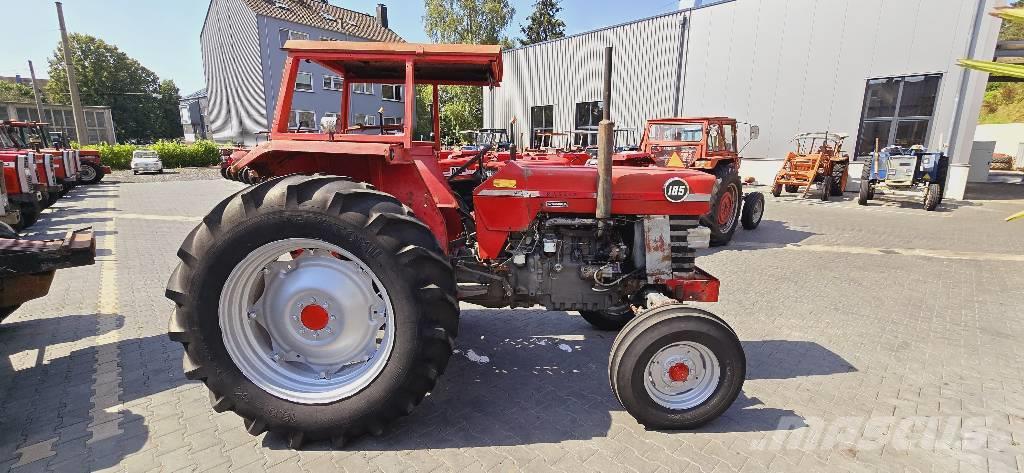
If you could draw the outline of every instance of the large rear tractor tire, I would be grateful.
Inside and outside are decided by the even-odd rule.
[[[702,310],[677,304],[668,304],[643,312],[623,328],[612,345],[609,363],[610,384],[615,395],[626,410],[640,423],[650,429],[693,429],[713,420],[726,411],[739,395],[744,381],[746,364],[742,346],[732,329],[720,319]]]
[[[86,162],[82,164],[80,171],[79,182],[83,184],[94,184],[100,182],[105,175],[101,166],[94,163]]]
[[[431,231],[394,197],[365,184],[336,177],[292,175],[251,186],[224,200],[188,235],[177,253],[181,260],[168,282],[166,295],[177,304],[169,325],[169,337],[183,344],[185,377],[205,382],[215,411],[232,410],[244,419],[245,429],[254,436],[270,430],[286,437],[291,448],[301,448],[306,441],[329,439],[338,448],[347,440],[368,433],[380,435],[389,423],[407,414],[432,390],[451,356],[459,318],[454,272]]]
[[[16,230],[6,223],[0,221],[0,238],[7,239],[18,239],[18,234]]]
[[[22,228],[27,228],[35,224],[38,220],[41,210],[41,206],[38,202],[34,204],[24,204],[21,208],[21,224]]]
[[[787,193],[798,193],[799,190],[799,186],[795,185],[785,185],[784,188]]]
[[[711,230],[710,246],[724,246],[730,242],[739,222],[742,194],[742,184],[737,170],[730,166],[716,172],[717,178],[712,190],[711,212],[701,217],[701,223]]]
[[[581,316],[596,329],[604,331],[618,331],[630,321],[634,318],[635,314],[628,304],[623,306],[611,308],[601,311],[580,311]]]

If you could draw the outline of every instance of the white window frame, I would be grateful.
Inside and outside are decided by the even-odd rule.
[[[296,76],[294,87],[295,91],[308,92],[314,92],[313,79],[313,74],[309,72],[298,72]],[[308,77],[309,89],[300,88],[300,82],[299,78],[304,76]]]
[[[312,126],[304,129],[315,130],[317,126],[317,123],[315,111],[309,110],[292,110],[290,114],[288,128],[291,129],[297,129],[299,124],[299,113],[309,113],[312,117],[311,122]]]
[[[381,84],[381,88],[382,100],[398,102],[404,101],[404,86],[397,84]],[[392,99],[387,97],[387,90],[391,90]],[[395,92],[398,91],[399,98],[394,98]]]
[[[377,118],[374,114],[359,114],[357,113],[353,124],[360,124],[366,126],[376,126],[377,124],[376,122]]]
[[[323,89],[326,90],[340,91],[343,90],[343,81],[342,77],[326,74],[323,77]],[[328,85],[328,81],[330,81],[330,86]]]
[[[288,31],[288,40],[309,40],[310,37],[308,33],[287,29],[285,30]]]
[[[383,119],[383,125],[402,125],[402,117],[398,116],[384,116]]]
[[[354,93],[368,95],[374,95],[374,88],[372,83],[353,83],[353,87],[352,92]]]

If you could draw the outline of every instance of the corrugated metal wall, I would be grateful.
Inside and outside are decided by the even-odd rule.
[[[240,0],[212,0],[201,35],[201,44],[205,75],[209,98],[208,125],[212,138],[216,140],[235,141],[253,140],[254,133],[268,128],[264,90],[262,80],[261,56],[257,30],[257,16]]]
[[[554,104],[556,129],[572,130],[575,103],[600,99],[602,49],[609,44],[615,48],[612,116],[619,127],[642,127],[646,118],[673,115],[677,73],[683,76],[679,94],[682,116],[725,115],[760,125],[762,137],[745,148],[746,157],[780,160],[790,148],[789,139],[798,132],[824,130],[848,133],[847,149],[854,150],[867,78],[933,73],[943,73],[927,145],[938,148],[948,143],[963,73],[954,61],[968,54],[980,0],[737,0],[649,19],[504,52],[505,72],[503,86],[493,90],[494,98],[485,97],[485,124],[502,127],[515,115],[523,133],[529,126],[529,106]],[[679,62],[680,26],[686,21],[684,61]]]

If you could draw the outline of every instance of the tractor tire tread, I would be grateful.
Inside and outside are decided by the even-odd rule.
[[[168,281],[166,296],[176,303],[168,325],[168,337],[184,346],[183,368],[188,378],[202,381],[209,389],[214,411],[233,411],[243,418],[246,430],[254,436],[268,431],[286,436],[290,448],[301,448],[306,441],[329,440],[336,446],[365,433],[382,433],[388,424],[407,414],[422,401],[443,373],[453,352],[459,316],[454,272],[430,230],[394,197],[376,190],[366,184],[335,176],[291,175],[272,179],[241,190],[219,203],[185,239],[178,252],[180,262]],[[346,422],[321,423],[312,428],[296,418],[309,414],[301,411],[303,406],[271,396],[254,385],[236,385],[247,382],[225,351],[219,330],[199,328],[204,319],[217,314],[199,313],[199,305],[211,306],[221,289],[206,289],[203,277],[219,254],[228,250],[230,245],[224,241],[245,222],[288,211],[304,213],[314,219],[328,219],[359,230],[390,258],[416,266],[402,282],[411,301],[409,313],[418,321],[417,339],[404,345],[395,345],[395,350],[415,350],[408,369],[398,374],[391,383],[398,387],[384,399],[361,401],[367,407],[355,409]],[[340,405],[352,398],[336,401]]]

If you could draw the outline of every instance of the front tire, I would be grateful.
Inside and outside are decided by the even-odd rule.
[[[744,197],[741,213],[741,224],[745,230],[755,230],[759,225],[763,216],[765,201],[763,194],[759,192],[752,192]]]
[[[711,230],[710,246],[724,246],[730,242],[736,230],[739,219],[742,194],[742,184],[737,170],[730,166],[716,172],[717,178],[712,191],[712,203],[710,212],[701,218],[701,223]]]
[[[925,211],[934,211],[941,201],[943,190],[941,185],[937,183],[932,183],[927,186],[923,202]]]
[[[287,436],[291,448],[300,448],[306,440],[331,439],[336,446],[365,433],[380,434],[390,422],[409,413],[434,386],[451,356],[459,319],[454,273],[431,231],[393,196],[374,190],[371,186],[334,177],[294,175],[251,186],[222,201],[186,239],[178,252],[181,261],[168,282],[166,295],[177,304],[169,325],[169,337],[183,344],[185,377],[206,383],[215,411],[231,410],[242,416],[247,431],[255,436],[269,430]],[[268,349],[264,356],[252,357],[261,348]]]
[[[625,409],[640,423],[649,429],[693,429],[713,420],[726,411],[739,395],[744,381],[746,365],[742,345],[731,328],[715,316],[702,310],[670,303],[640,314],[621,331],[612,346],[609,362],[609,377],[613,392]]]

